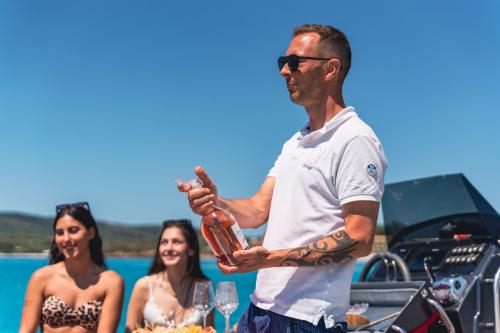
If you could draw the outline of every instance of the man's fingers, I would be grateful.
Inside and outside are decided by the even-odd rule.
[[[193,206],[196,207],[197,207],[210,202],[213,204],[214,198],[216,197],[212,194],[204,196],[200,198],[198,198],[193,200]]]
[[[233,255],[235,259],[242,261],[248,264],[257,264],[261,262],[269,255],[269,251],[263,247],[261,246],[257,246],[247,250],[238,250],[233,252]]]
[[[213,183],[211,179],[208,175],[204,170],[203,168],[198,166],[198,167],[195,168],[195,173],[197,176],[202,182],[204,187],[212,187],[213,185]]]
[[[196,214],[203,216],[211,213],[214,211],[214,207],[218,199],[217,196],[217,191],[215,185],[206,173],[203,168],[199,166],[195,168],[195,173],[200,181],[203,183],[203,187],[199,187],[189,183],[177,182],[178,191],[187,193],[190,209]]]
[[[220,270],[223,274],[232,274],[238,272],[238,267],[236,266],[231,266],[225,265],[218,261],[217,264]]]
[[[214,207],[214,202],[212,201],[210,201],[198,207],[193,207],[193,210],[197,213],[201,215],[207,215],[213,212],[214,210],[213,205]]]
[[[211,195],[213,193],[209,190],[211,189],[203,188],[199,188],[201,189],[195,189],[188,191],[188,199],[190,202],[194,202],[194,200],[200,199],[200,198]]]
[[[180,182],[178,182],[177,185],[179,191],[182,192],[187,192],[191,189],[191,185],[189,184],[184,183]]]
[[[238,250],[234,252],[233,253],[233,257],[235,257],[237,259],[246,259],[254,257],[255,255],[254,253],[248,250]]]

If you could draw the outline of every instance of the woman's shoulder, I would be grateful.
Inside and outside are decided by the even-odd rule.
[[[105,270],[100,273],[101,280],[106,290],[119,290],[123,291],[123,290],[125,286],[123,278],[117,273],[111,270]]]
[[[34,280],[42,281],[47,280],[54,276],[54,275],[57,271],[59,265],[57,264],[53,264],[51,265],[47,265],[42,267],[38,269],[33,272],[31,278]]]
[[[122,277],[116,272],[108,269],[101,272],[101,276],[105,282],[108,282],[116,284],[116,283],[121,284],[125,283],[124,282]]]
[[[141,290],[147,291],[149,290],[149,286],[153,281],[156,277],[156,274],[152,274],[154,275],[147,275],[140,278],[136,281],[134,289],[135,288]]]
[[[51,283],[52,279],[58,274],[58,264],[53,264],[51,265],[44,266],[34,271],[31,276],[30,280],[29,285],[35,288],[41,288],[42,290]]]

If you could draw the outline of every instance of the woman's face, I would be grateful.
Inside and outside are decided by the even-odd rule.
[[[56,222],[54,239],[59,251],[63,254],[65,259],[73,259],[89,251],[89,242],[95,237],[95,229],[93,228],[88,229],[80,222],[69,215],[65,215],[60,218]]]
[[[175,266],[187,263],[189,256],[193,255],[193,250],[190,249],[186,240],[182,232],[179,228],[175,227],[171,227],[164,230],[161,237],[159,247],[159,251],[161,258],[166,267]]]

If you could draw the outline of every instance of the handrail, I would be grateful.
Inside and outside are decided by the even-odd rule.
[[[452,322],[451,321],[445,311],[443,307],[436,301],[432,299],[428,298],[425,300],[433,307],[438,311],[439,315],[440,318],[447,329],[449,333],[455,333],[455,329]]]
[[[411,273],[405,261],[401,257],[394,253],[388,252],[380,252],[374,254],[365,264],[360,274],[359,279],[360,282],[364,282],[368,276],[369,271],[373,268],[374,264],[379,261],[383,261],[386,268],[386,279],[390,278],[389,277],[389,265],[391,260],[391,265],[399,266],[399,272],[400,270],[404,281],[411,281]],[[395,276],[396,281],[398,276]],[[397,270],[394,272],[397,273]]]
[[[374,326],[392,318],[393,318],[401,314],[401,311],[396,311],[398,312],[393,313],[375,320],[367,324],[362,325],[355,329],[354,332],[356,332],[364,330],[367,328]]]
[[[391,325],[391,327],[389,327],[398,333],[407,333],[407,331],[396,325]]]
[[[384,257],[383,260],[386,270],[386,281],[389,281],[389,277],[390,273],[389,268],[389,263],[388,259]]]
[[[495,333],[500,333],[500,268],[499,268],[496,273],[494,277],[493,287],[494,291],[494,303],[495,323]]]

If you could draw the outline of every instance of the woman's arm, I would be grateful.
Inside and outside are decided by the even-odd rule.
[[[142,327],[144,322],[143,311],[148,298],[149,292],[147,284],[147,277],[144,277],[136,282],[129,301],[127,313],[125,333],[129,333],[136,329],[138,325]]]
[[[34,272],[31,277],[27,288],[23,307],[21,323],[20,324],[19,333],[34,333],[37,331],[37,327],[40,322],[41,310],[44,297],[43,293],[47,275],[44,272],[44,267]]]
[[[119,324],[123,302],[124,288],[124,283],[122,278],[116,273],[112,271],[106,271],[102,274],[106,284],[106,291],[98,326],[97,333],[115,333]]]

